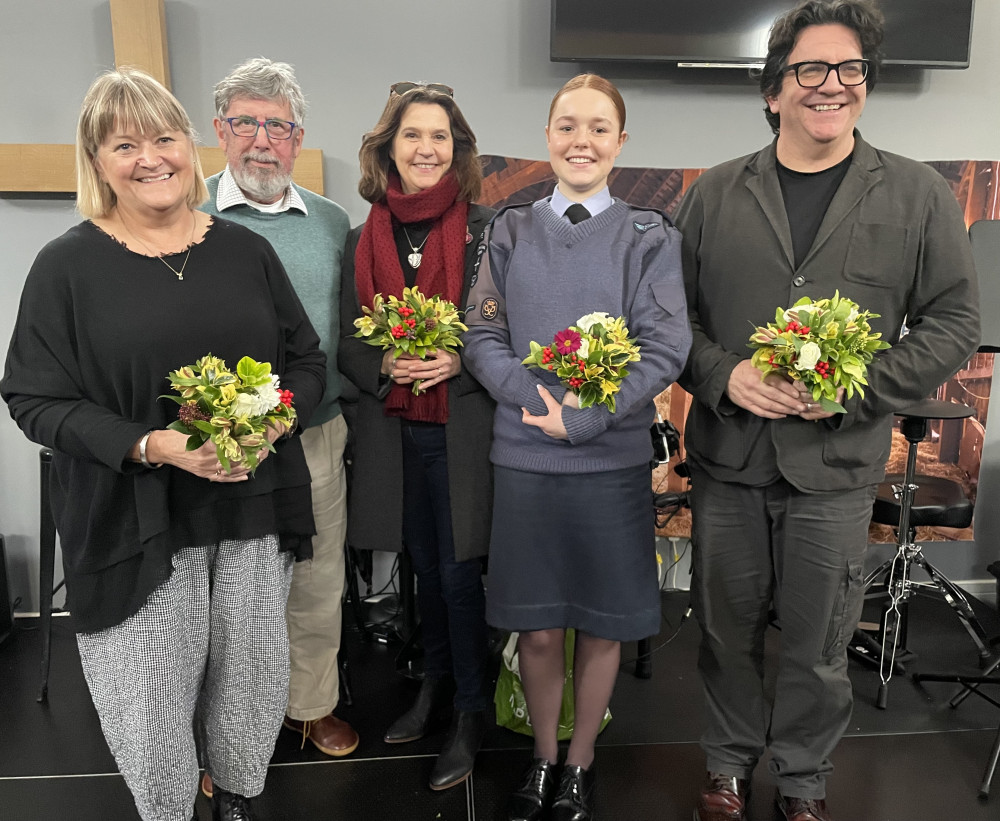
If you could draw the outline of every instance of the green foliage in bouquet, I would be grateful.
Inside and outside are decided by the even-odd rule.
[[[870,319],[880,316],[867,310],[862,311],[856,303],[839,295],[839,290],[833,297],[814,301],[805,296],[788,309],[777,308],[774,322],[755,329],[747,346],[756,349],[751,360],[752,364],[762,371],[762,378],[775,371],[802,383],[809,389],[813,398],[827,412],[844,413],[845,409],[836,400],[838,389],[842,387],[848,399],[856,392],[863,397],[868,365],[877,351],[889,348],[889,344],[881,339],[881,334],[871,332]]]
[[[353,321],[358,330],[353,336],[384,350],[393,350],[393,356],[397,359],[404,354],[414,355],[422,359],[441,350],[453,353],[463,344],[459,335],[469,328],[459,320],[460,313],[454,304],[437,295],[427,298],[416,287],[404,288],[402,298],[391,295],[385,300],[381,294],[375,294],[372,307],[362,306],[363,316]],[[415,380],[412,387],[413,394],[421,394],[420,380]]]
[[[225,361],[208,354],[191,366],[185,366],[167,375],[170,385],[180,396],[166,395],[160,396],[179,404],[178,419],[167,427],[188,435],[186,450],[195,450],[208,441],[212,441],[223,469],[229,472],[233,466],[246,466],[252,473],[256,470],[262,449],[274,450],[265,433],[268,425],[283,433],[293,428],[297,414],[292,404],[293,392],[280,389],[278,379],[271,371],[270,363],[260,363],[249,357],[240,359],[235,374],[227,368]]]

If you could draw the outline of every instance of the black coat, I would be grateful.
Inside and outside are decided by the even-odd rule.
[[[362,314],[355,283],[355,254],[362,227],[358,226],[349,233],[345,250],[340,304],[342,336],[338,352],[338,369],[352,385],[346,388],[341,403],[349,426],[350,492],[348,511],[348,544],[356,548],[398,551],[402,549],[402,512],[403,490],[400,418],[386,416],[380,382],[380,370],[384,351],[352,336],[355,330],[353,322]],[[459,374],[448,382],[449,414],[446,431],[453,534],[457,560],[463,560],[487,554],[492,517],[493,481],[489,454],[492,438],[494,401],[463,365]],[[465,276],[460,309],[466,305],[479,244],[494,210],[472,204],[468,214],[468,230],[474,239],[466,247]]]

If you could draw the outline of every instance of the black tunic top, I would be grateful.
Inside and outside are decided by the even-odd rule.
[[[182,282],[160,260],[135,254],[87,221],[42,248],[27,278],[0,388],[13,417],[29,439],[53,448],[52,506],[63,552],[69,606],[82,633],[118,624],[141,607],[151,591],[171,574],[171,554],[184,546],[279,533],[283,547],[308,556],[313,531],[308,472],[298,438],[282,440],[249,482],[214,484],[179,469],[147,470],[126,460],[129,450],[146,431],[165,427],[176,418],[177,404],[157,397],[170,392],[166,374],[209,353],[223,358],[232,369],[244,354],[269,363],[284,387],[294,392],[296,408],[305,423],[325,390],[325,360],[316,335],[268,241],[240,226],[217,217],[202,242],[194,246]],[[167,258],[178,269],[180,258]]]

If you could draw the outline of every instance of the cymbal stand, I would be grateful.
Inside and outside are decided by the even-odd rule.
[[[893,486],[893,492],[900,504],[900,515],[897,536],[897,552],[893,558],[871,574],[866,581],[866,589],[872,580],[887,569],[886,589],[890,599],[883,613],[880,628],[881,642],[879,664],[880,683],[876,704],[880,710],[887,707],[888,685],[894,672],[901,672],[896,651],[905,651],[908,603],[915,590],[928,585],[913,582],[910,575],[910,567],[915,563],[929,575],[932,586],[952,608],[978,648],[981,665],[986,666],[993,658],[988,646],[989,640],[962,591],[926,560],[919,545],[914,542],[915,530],[910,524],[912,507],[918,487],[914,482],[915,476],[918,444],[926,438],[928,418],[920,416],[902,416],[900,428],[909,445],[903,484]]]

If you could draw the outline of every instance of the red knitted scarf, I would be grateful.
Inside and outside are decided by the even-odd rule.
[[[405,282],[393,233],[393,218],[403,225],[435,219],[422,251],[423,257],[414,283],[426,297],[439,296],[458,305],[462,294],[467,226],[468,203],[455,201],[460,189],[453,173],[448,173],[434,187],[411,194],[403,194],[398,174],[393,168],[389,175],[386,198],[373,204],[360,236],[355,257],[356,292],[362,305],[371,306],[375,294],[402,296]],[[416,397],[409,386],[394,385],[385,401],[384,413],[388,416],[397,416],[414,421],[445,423],[448,417],[447,382],[437,384]]]

